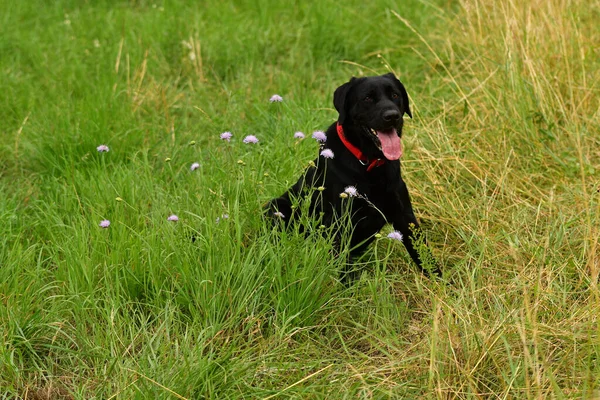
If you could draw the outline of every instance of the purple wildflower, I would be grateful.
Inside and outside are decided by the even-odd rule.
[[[401,241],[403,240],[403,236],[401,232],[397,231],[393,231],[387,235],[387,237],[394,240]]]
[[[304,133],[299,131],[294,133],[294,138],[299,139],[304,139],[305,137]]]
[[[314,131],[311,137],[319,142],[323,142],[322,143],[326,141],[327,137],[325,133],[321,131]]]
[[[320,155],[325,158],[329,159],[333,159],[334,158],[334,154],[332,150],[328,149],[325,149],[321,151]]]
[[[350,197],[356,197],[358,194],[357,188],[353,186],[349,186],[345,188],[344,193],[345,193]]]
[[[103,152],[109,152],[109,147],[106,145],[100,145],[97,147],[97,151],[102,153]]]
[[[243,140],[244,143],[250,143],[255,144],[259,142],[258,138],[256,136],[252,135],[247,135]]]
[[[223,140],[230,141],[231,137],[233,136],[231,132],[227,131],[220,134],[220,139]]]
[[[110,221],[108,220],[102,220],[99,224],[100,227],[103,228],[108,228],[110,225]]]
[[[283,218],[281,219],[285,218],[285,215],[279,211],[275,212],[274,211],[273,215],[279,218]]]
[[[200,164],[196,162],[192,164],[190,168],[191,171],[193,171],[199,168],[200,166]]]
[[[177,215],[173,214],[174,215],[170,215],[167,219],[169,221],[177,222],[179,219]]]
[[[217,217],[216,219],[216,223],[218,223],[222,220],[229,219],[229,215],[227,214],[222,214],[221,217]]]
[[[276,102],[282,102],[283,100],[283,99],[280,95],[276,94],[274,94],[269,100],[271,103]]]

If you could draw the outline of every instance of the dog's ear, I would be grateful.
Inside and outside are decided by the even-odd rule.
[[[337,88],[334,93],[333,100],[334,105],[339,114],[338,122],[341,124],[344,122],[346,115],[346,99],[350,90],[357,80],[357,78],[353,77],[346,83]]]
[[[386,77],[393,81],[397,87],[400,93],[404,107],[404,113],[406,113],[412,119],[412,115],[409,104],[409,100],[407,92],[404,86],[396,77],[393,73],[389,73],[384,75]]]

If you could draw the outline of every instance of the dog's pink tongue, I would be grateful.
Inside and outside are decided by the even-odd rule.
[[[389,160],[396,160],[400,158],[402,154],[402,145],[400,137],[397,134],[396,129],[392,128],[392,129],[384,131],[376,131],[380,142],[382,147],[382,151],[385,157]]]

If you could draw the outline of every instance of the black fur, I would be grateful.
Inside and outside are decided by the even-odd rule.
[[[322,215],[322,223],[328,227],[342,211],[342,199],[339,195],[349,186],[354,186],[361,196],[352,199],[351,220],[353,228],[351,239],[351,260],[362,253],[386,223],[390,223],[405,236],[403,242],[412,259],[423,270],[423,261],[413,245],[414,234],[419,225],[413,211],[407,187],[402,178],[399,160],[386,160],[378,145],[378,141],[367,129],[384,130],[395,128],[398,135],[402,136],[403,114],[412,117],[407,92],[400,81],[392,73],[381,76],[354,78],[337,89],[334,94],[334,105],[339,114],[338,121],[343,127],[346,138],[370,159],[384,159],[385,163],[369,171],[344,145],[337,134],[335,122],[327,129],[327,141],[322,147],[333,151],[334,159],[325,159],[321,156],[314,161],[316,167],[308,168],[295,185],[278,198],[271,200],[267,206],[268,213],[277,219],[273,214],[280,211],[286,224],[294,219],[296,209],[292,209],[292,199],[301,197],[302,190],[324,186],[323,192],[313,191],[310,208],[313,215]],[[423,271],[439,274],[439,269],[435,266],[433,270]]]

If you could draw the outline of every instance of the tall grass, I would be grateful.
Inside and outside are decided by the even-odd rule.
[[[598,67],[593,46],[600,32],[591,19],[598,11],[585,2],[492,2],[464,1],[450,23],[452,34],[449,39],[420,36],[427,50],[419,52],[434,74],[445,81],[455,96],[438,97],[428,104],[422,126],[417,127],[415,148],[411,152],[416,171],[407,178],[437,230],[446,231],[443,241],[450,260],[456,259],[455,284],[434,295],[428,346],[431,350],[429,389],[439,397],[497,397],[502,398],[593,397],[598,384],[597,358],[598,344],[598,237],[599,233],[598,192]],[[409,28],[411,21],[398,17]]]
[[[43,399],[136,398],[596,398],[599,390],[599,218],[600,122],[598,92],[599,6],[582,0],[470,1],[453,3],[395,2],[211,2],[201,5],[184,2],[20,2],[1,5],[0,66],[1,78],[0,195],[0,393],[6,398]],[[382,73],[393,70],[407,86],[415,119],[406,122],[404,174],[428,239],[445,270],[444,282],[426,279],[414,267],[401,246],[382,237],[359,263],[364,274],[348,289],[336,281],[343,262],[316,221],[305,221],[310,233],[266,227],[260,215],[261,205],[290,186],[315,155],[318,147],[311,139],[294,140],[293,132],[323,129],[337,116],[331,105],[332,90],[353,75]],[[258,146],[241,143],[247,133],[260,137]],[[234,132],[231,143],[218,139],[222,131]],[[283,103],[268,103],[274,92],[283,96]],[[109,144],[109,153],[97,153],[98,144]],[[108,230],[97,226],[103,218],[112,221]],[[179,222],[166,221],[171,213],[179,215]]]

